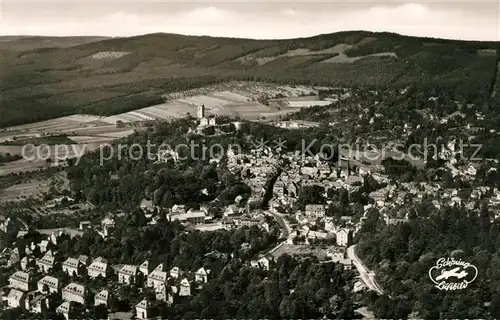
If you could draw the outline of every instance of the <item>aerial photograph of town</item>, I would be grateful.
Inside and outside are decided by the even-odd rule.
[[[0,6],[0,319],[110,319],[500,319],[500,2],[394,0],[390,2],[330,1],[136,1],[40,1],[6,0]]]

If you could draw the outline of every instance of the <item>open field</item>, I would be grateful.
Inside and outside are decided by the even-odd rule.
[[[196,105],[187,103],[183,101],[173,101],[144,108],[133,111],[104,118],[101,120],[110,124],[115,124],[118,120],[125,123],[130,122],[135,122],[153,120],[157,120],[175,118],[183,117],[187,115],[187,113],[196,114],[197,109]]]
[[[328,248],[327,246],[323,247],[313,247],[309,245],[302,245],[284,244],[271,254],[276,258],[284,254],[292,255],[306,255],[310,254],[314,255],[320,259],[326,259],[326,253]]]
[[[41,199],[43,193],[47,193],[52,186],[58,191],[69,190],[69,181],[64,173],[59,172],[47,175],[47,173],[39,175],[35,174],[32,176],[27,178],[25,177],[21,180],[16,181],[18,184],[12,184],[5,188],[0,190],[0,202],[15,201],[20,201],[27,198]]]
[[[117,139],[113,137],[99,136],[68,136],[68,138],[78,144],[82,144],[97,143],[102,144],[114,142],[113,141]]]
[[[83,144],[78,144],[36,147],[35,148],[27,147],[23,150],[23,146],[0,146],[0,152],[8,152],[7,150],[13,151],[10,154],[21,154],[24,158],[20,160],[9,162],[0,167],[0,176],[5,175],[34,171],[64,164],[67,159],[77,158],[88,152],[96,150],[102,145],[103,141],[90,141]],[[112,139],[106,137],[107,141],[112,141]],[[46,161],[50,158],[50,162]]]
[[[49,191],[50,186],[48,181],[32,181],[34,182],[29,182],[15,185],[3,190],[0,190],[0,202],[13,201],[21,201],[24,199],[32,197],[36,198],[41,196],[42,193]]]
[[[313,106],[326,106],[331,104],[331,102],[329,101],[321,101],[316,100],[312,101],[290,101],[288,102],[291,108],[307,108]]]
[[[89,115],[72,115],[70,116],[62,117],[40,122],[17,126],[7,128],[6,131],[9,132],[35,132],[40,133],[49,132],[54,133],[61,132],[65,132],[69,130],[74,130],[80,128],[84,128],[93,124],[88,124],[94,121],[100,120],[100,117],[93,116]]]

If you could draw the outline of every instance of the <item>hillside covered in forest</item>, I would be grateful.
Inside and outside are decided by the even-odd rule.
[[[427,89],[431,88],[470,100],[489,99],[493,93],[497,76],[500,44],[492,42],[471,42],[409,37],[396,34],[350,31],[289,40],[260,40],[190,36],[160,33],[127,38],[59,39],[30,38],[16,37],[2,40],[0,48],[0,127],[42,120],[77,113],[109,115],[136,109],[161,102],[165,93],[233,80],[252,80],[288,84],[325,86],[403,88],[411,84]]]

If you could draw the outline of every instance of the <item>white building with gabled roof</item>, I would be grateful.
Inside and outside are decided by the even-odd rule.
[[[79,261],[85,266],[87,266],[89,263],[89,257],[86,255],[81,255],[78,257],[78,261]]]
[[[104,289],[104,290],[101,291],[94,296],[94,306],[103,305],[107,306],[108,304],[109,295],[109,291]]]
[[[161,269],[155,269],[154,271],[147,276],[147,286],[149,287],[153,287],[155,288],[161,285],[166,283],[168,278],[167,272],[161,271]]]
[[[144,299],[138,303],[135,307],[136,311],[136,318],[139,319],[146,319],[150,318],[150,314],[151,306],[147,299]]]
[[[7,297],[7,304],[9,308],[16,308],[21,307],[19,308],[24,308],[25,305],[24,300],[26,296],[25,293],[19,290],[15,289],[11,289]]]
[[[352,236],[352,231],[349,229],[344,229],[341,229],[336,232],[336,239],[337,245],[342,246],[348,246],[350,244]]]
[[[98,257],[93,261],[87,269],[89,278],[95,278],[99,276],[106,278],[108,273],[108,265],[105,259]]]
[[[153,270],[152,265],[148,260],[146,260],[139,266],[139,270],[144,276],[148,276],[152,271]]]
[[[42,273],[49,273],[50,270],[54,267],[55,259],[51,250],[50,250],[46,252],[46,253],[42,258],[37,261],[36,260],[36,264],[39,269]]]
[[[75,302],[79,303],[83,305],[85,304],[84,298],[85,292],[85,287],[82,285],[75,283],[71,283],[66,286],[66,287],[62,289],[62,299],[71,302]]]
[[[183,278],[180,283],[179,288],[179,296],[190,296],[191,294],[191,286],[187,278]]]
[[[190,210],[189,212],[182,214],[173,214],[169,216],[171,222],[177,220],[182,223],[184,222],[188,222],[192,224],[202,224],[205,222],[206,218],[206,212],[203,210]]]
[[[35,260],[33,258],[25,256],[25,257],[22,258],[20,262],[21,270],[25,271],[29,268],[35,265],[34,262]]]
[[[175,279],[177,279],[180,275],[182,271],[181,271],[179,267],[176,266],[174,267],[170,270],[170,276]]]
[[[123,265],[118,272],[118,282],[121,283],[127,284],[131,284],[135,282],[138,270],[138,267],[135,265]]]
[[[195,281],[198,282],[207,283],[208,281],[208,275],[210,271],[211,270],[206,270],[206,269],[202,267],[196,271],[195,276]]]
[[[56,309],[56,313],[63,315],[63,317],[67,320],[69,320],[72,309],[72,306],[70,301],[65,301]]]
[[[49,293],[58,293],[60,288],[59,286],[60,284],[58,279],[54,277],[50,276],[46,276],[44,277],[38,281],[37,286],[38,292],[46,294]],[[47,286],[48,290],[48,292],[44,292],[44,286]]]
[[[47,240],[42,240],[39,245],[40,251],[41,253],[45,253],[48,249],[49,243],[51,243]]]
[[[260,268],[264,269],[265,270],[269,270],[270,268],[270,260],[266,257],[262,257],[257,261]]]
[[[67,273],[70,276],[76,275],[76,276],[80,275],[80,271],[82,270],[83,266],[83,265],[78,259],[74,258],[68,258],[63,262],[62,267],[63,272]]]
[[[9,287],[11,288],[18,289],[22,291],[29,291],[30,289],[31,280],[31,276],[29,273],[21,271],[17,271],[10,277],[9,278]]]

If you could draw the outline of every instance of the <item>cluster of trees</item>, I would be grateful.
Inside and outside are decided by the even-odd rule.
[[[50,136],[34,138],[25,138],[17,139],[15,138],[11,141],[5,141],[1,143],[4,145],[25,145],[29,144],[36,145],[56,145],[71,144],[75,144],[75,142],[67,137],[67,135],[52,135]]]
[[[325,317],[342,319],[355,318],[353,296],[350,291],[354,277],[353,273],[334,263],[319,263],[316,258],[306,258],[302,260],[298,260],[287,255],[282,255],[274,262],[268,272],[258,269],[245,267],[240,261],[231,261],[217,277],[209,282],[198,294],[178,303],[174,303],[163,316],[170,319],[230,318],[273,319],[308,319]]]
[[[105,240],[93,230],[86,231],[83,235],[72,238],[68,235],[62,235],[58,240],[55,250],[63,257],[71,257],[83,254],[93,257],[101,256],[108,259],[110,263],[117,263],[140,264],[148,259],[153,263],[164,263],[168,266],[176,266],[186,270],[195,270],[209,263],[211,268],[215,271],[220,270],[224,267],[224,260],[213,261],[209,253],[218,252],[228,256],[232,254],[242,259],[247,259],[254,256],[257,252],[265,251],[276,243],[279,232],[279,228],[272,228],[269,234],[256,226],[239,228],[233,231],[223,230],[208,232],[202,232],[194,230],[187,231],[184,227],[177,222],[169,222],[162,218],[154,225],[148,225],[148,220],[140,209],[118,218],[117,216],[115,229],[111,237]],[[32,241],[39,240],[40,236],[37,231],[32,231],[15,242],[21,253]],[[248,243],[250,248],[242,250],[242,243]]]
[[[22,156],[20,155],[13,155],[9,153],[4,153],[6,154],[0,154],[0,165],[10,162],[22,159]]]
[[[101,165],[100,154],[94,153],[83,157],[77,165],[68,168],[68,177],[71,181],[71,188],[77,197],[85,199],[97,205],[104,205],[110,207],[136,207],[142,199],[151,199],[154,205],[168,207],[177,204],[186,204],[190,207],[197,207],[200,203],[212,201],[218,199],[221,205],[232,203],[237,196],[249,197],[251,191],[249,187],[242,182],[240,178],[229,171],[225,166],[223,161],[218,165],[209,160],[223,158],[225,154],[212,154],[211,149],[221,153],[233,142],[238,144],[238,137],[218,136],[205,140],[200,136],[185,137],[189,127],[193,125],[193,121],[182,119],[176,122],[160,126],[145,133],[134,135],[120,142],[124,145],[138,144],[142,147],[143,153],[142,158],[133,154],[132,149],[128,149],[119,154],[116,146],[111,152],[109,160],[104,160]],[[178,163],[174,158],[168,158],[164,161],[157,161],[160,153],[167,145],[178,151],[180,160]],[[224,150],[210,148],[215,144],[224,146]],[[175,148],[180,145],[187,145],[187,148]],[[148,155],[148,142],[152,147]]]
[[[496,55],[478,55],[476,50],[498,48],[495,43],[453,42],[407,37],[385,33],[359,32],[346,32],[319,36],[306,39],[279,40],[273,41],[196,37],[154,34],[126,39],[112,39],[70,48],[42,50],[28,54],[6,54],[0,62],[3,71],[0,77],[4,94],[0,108],[0,127],[36,121],[77,113],[89,113],[101,115],[110,115],[160,103],[165,92],[178,91],[233,80],[246,80],[267,81],[275,83],[350,87],[359,85],[368,88],[383,88],[404,87],[417,82],[421,88],[429,86],[441,88],[470,97],[484,97],[491,92],[495,76]],[[316,51],[330,48],[339,44],[359,44],[350,49],[348,55],[361,56],[383,52],[395,52],[398,57],[371,57],[361,59],[349,64],[319,63],[337,54],[294,57],[281,57],[267,64],[256,65],[256,57],[276,57],[290,50],[304,48]],[[106,68],[88,69],[82,67],[80,59],[101,51],[110,51],[110,47],[132,53],[107,63]],[[86,93],[54,90],[54,85],[66,81],[77,82],[84,78],[96,83],[83,82]],[[141,65],[149,71],[146,78],[142,77],[138,82],[134,76]],[[115,77],[122,74],[125,80],[104,82],[107,76]],[[176,77],[166,76],[164,71],[170,68]],[[15,90],[22,87],[30,87],[30,90]],[[183,64],[181,69],[175,64]],[[425,45],[432,42],[437,45]]]

